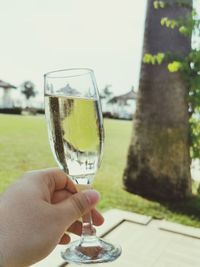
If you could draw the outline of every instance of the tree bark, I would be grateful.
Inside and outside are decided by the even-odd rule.
[[[190,155],[189,154],[189,129],[188,118],[189,120],[187,99],[188,91],[187,85],[180,72],[169,73],[166,62],[160,65],[154,65],[142,63],[141,67],[139,88],[136,112],[133,124],[133,133],[127,159],[127,165],[124,172],[123,182],[126,190],[149,198],[166,200],[175,199],[181,199],[191,195]],[[154,54],[170,51],[178,54],[183,57],[188,54],[191,48],[191,40],[179,33],[177,29],[171,29],[161,26],[160,21],[162,17],[167,17],[171,19],[176,19],[180,16],[185,16],[191,11],[186,8],[173,5],[157,10],[153,7],[153,0],[148,0],[144,39],[143,54],[148,53]],[[192,4],[192,0],[187,0],[188,4]],[[163,1],[170,4],[174,1]]]

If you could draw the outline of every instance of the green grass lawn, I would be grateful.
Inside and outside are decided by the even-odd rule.
[[[163,218],[181,223],[200,227],[200,200],[197,195],[189,200],[175,203],[160,203],[148,200],[138,196],[129,193],[123,190],[122,177],[126,161],[127,150],[130,140],[132,125],[130,121],[105,120],[105,131],[106,137],[104,153],[102,164],[95,180],[94,187],[99,190],[102,196],[99,207],[102,210],[113,208],[118,208],[152,216],[156,218]],[[48,140],[44,116],[33,117],[29,116],[20,116],[0,115],[0,189],[1,193],[11,182],[19,177],[27,170],[46,168],[56,166],[55,162],[51,153]]]

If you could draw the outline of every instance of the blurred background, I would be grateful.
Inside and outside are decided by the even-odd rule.
[[[41,1],[37,0],[1,1],[0,22],[1,44],[0,59],[1,57],[1,63],[0,107],[8,108],[13,106],[25,108],[26,106],[39,109],[43,109],[43,74],[49,71],[66,68],[81,67],[89,67],[94,69],[98,85],[100,92],[107,88],[115,96],[127,93],[133,89],[137,91],[141,56],[146,0],[139,1],[136,6],[132,0],[120,1],[116,1],[112,0],[108,1],[88,0],[83,1],[77,0]],[[24,91],[24,86],[32,87],[35,93],[31,94],[31,89],[29,89],[29,94]],[[10,83],[10,100],[3,87],[8,89]],[[111,109],[104,104],[104,108]],[[27,80],[31,83],[24,84]]]

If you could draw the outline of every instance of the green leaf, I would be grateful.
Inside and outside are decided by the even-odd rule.
[[[176,72],[180,70],[182,65],[179,61],[173,61],[173,62],[168,64],[168,68],[169,72]]]
[[[157,9],[159,8],[159,4],[158,1],[154,1],[153,4],[154,8]]]
[[[165,3],[162,1],[155,1],[154,0],[153,5],[155,9],[164,8],[165,7]]]
[[[164,26],[167,20],[167,17],[163,17],[160,22],[162,26]]]
[[[165,7],[165,3],[163,1],[159,1],[160,7],[163,8]]]
[[[165,57],[165,54],[163,53],[158,53],[156,58],[159,65],[162,63]]]
[[[143,62],[148,64],[151,63],[152,55],[150,53],[146,53],[143,58]]]
[[[187,36],[189,32],[188,28],[186,26],[182,26],[179,28],[179,32],[184,35]]]

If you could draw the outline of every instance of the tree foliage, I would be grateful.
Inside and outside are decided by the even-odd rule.
[[[188,110],[189,114],[190,136],[190,150],[192,158],[200,158],[200,48],[199,44],[200,36],[200,19],[196,11],[189,5],[183,0],[176,0],[169,3],[162,1],[154,1],[153,5],[155,9],[165,8],[169,5],[174,5],[181,6],[187,8],[191,10],[190,15],[185,17],[178,17],[175,19],[171,19],[167,17],[163,17],[160,22],[161,26],[166,27],[170,30],[178,30],[179,33],[185,37],[192,36],[192,47],[190,52],[184,57],[180,54],[175,54],[169,51],[166,53],[161,52],[163,51],[158,51],[158,53],[153,55],[149,53],[146,53],[143,58],[143,62],[147,64],[158,64],[167,63],[167,68],[169,72],[181,72],[183,76],[187,83],[188,93]]]
[[[22,83],[21,87],[21,91],[25,96],[27,100],[31,97],[37,96],[36,95],[37,92],[36,92],[34,83],[30,81],[26,81]]]
[[[103,99],[109,99],[113,94],[113,93],[110,88],[112,87],[112,85],[109,84],[105,85],[105,86],[102,90],[100,94],[100,98]]]

